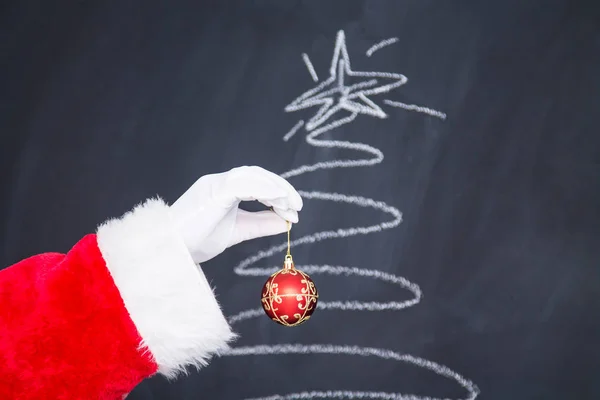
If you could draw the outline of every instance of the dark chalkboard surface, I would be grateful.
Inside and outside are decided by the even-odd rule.
[[[155,193],[172,202],[200,176],[242,165],[258,165],[286,176],[305,198],[305,206],[292,233],[292,253],[299,268],[311,274],[320,292],[319,308],[308,322],[294,329],[278,326],[263,315],[258,297],[266,276],[283,263],[285,235],[239,244],[203,266],[240,338],[229,355],[214,359],[210,366],[171,383],[157,377],[141,384],[129,399],[301,399],[312,398],[433,399],[600,399],[600,213],[600,6],[595,1],[214,1],[153,1],[81,2],[8,1],[1,6],[0,125],[2,266],[43,251],[65,251],[103,220],[119,215]]]

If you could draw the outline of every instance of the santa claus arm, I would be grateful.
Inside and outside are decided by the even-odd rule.
[[[119,219],[106,222],[96,232],[81,239],[66,255],[49,253],[28,258],[0,272],[0,398],[25,400],[46,398],[59,399],[120,399],[145,378],[157,373],[172,378],[187,367],[205,365],[211,356],[223,351],[234,336],[201,269],[196,265],[170,217],[168,206],[160,200],[150,200]]]

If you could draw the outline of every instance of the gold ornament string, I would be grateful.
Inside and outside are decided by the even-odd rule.
[[[290,237],[291,229],[291,225],[290,221],[286,220],[287,228],[287,253],[285,258],[290,261],[292,260],[291,251],[291,242]],[[271,211],[275,212],[273,207],[269,207]]]
[[[290,247],[291,247],[290,238],[291,225],[289,221],[285,221],[287,222],[287,228],[288,226],[287,233],[287,240],[288,244],[287,251],[287,256],[290,256],[291,258]]]

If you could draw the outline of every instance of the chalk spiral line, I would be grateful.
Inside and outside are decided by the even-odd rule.
[[[287,142],[302,126],[309,132],[304,139],[310,146],[353,150],[368,154],[368,157],[326,161],[298,167],[281,174],[286,179],[325,169],[373,166],[382,162],[384,158],[382,151],[368,144],[339,140],[326,140],[317,138],[322,134],[351,122],[360,114],[384,118],[388,115],[366,96],[385,93],[406,83],[407,78],[399,74],[371,72],[357,72],[351,70],[343,31],[339,31],[336,42],[329,78],[314,88],[304,93],[285,108],[287,112],[314,106],[322,106],[316,115],[306,124],[301,120],[282,139]],[[479,389],[474,383],[443,365],[422,358],[385,349],[327,344],[277,344],[234,347],[224,352],[223,356],[274,355],[291,354],[340,354],[352,356],[372,357],[410,364],[455,381],[468,392],[467,396],[457,400],[473,400],[479,395]],[[297,267],[311,275],[324,274],[354,276],[372,279],[399,286],[412,294],[412,298],[402,301],[375,302],[353,301],[319,301],[319,310],[341,310],[368,311],[401,310],[418,304],[423,296],[418,285],[402,277],[381,271],[338,265],[303,265]],[[337,193],[298,190],[303,199],[338,202],[376,209],[391,217],[387,220],[371,225],[322,231],[300,237],[290,242],[294,247],[332,239],[371,234],[397,227],[402,221],[402,214],[398,209],[383,202],[360,196]],[[345,399],[428,400],[447,400],[451,399],[410,394],[367,391],[318,391],[314,390],[284,394],[276,394],[247,400]],[[243,260],[233,270],[239,276],[267,276],[280,269],[280,265],[267,268],[251,267],[260,261],[279,254],[287,248],[287,241],[259,252]],[[264,311],[259,307],[242,311],[230,317],[229,322],[233,325],[252,318],[264,317]],[[398,104],[407,111],[425,112],[432,116],[445,119],[446,115],[438,111],[413,105]],[[369,80],[350,86],[344,85],[344,75],[369,78]],[[343,110],[348,111],[350,115],[325,124],[330,117]],[[381,78],[394,79],[394,83],[377,86]],[[332,95],[340,95],[336,105]],[[334,89],[323,90],[333,83]],[[308,67],[308,56],[303,57]]]

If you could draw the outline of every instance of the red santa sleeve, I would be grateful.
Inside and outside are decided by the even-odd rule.
[[[121,399],[144,379],[157,373],[173,378],[190,366],[204,366],[212,356],[227,348],[229,342],[235,338],[201,269],[193,261],[171,222],[167,205],[161,199],[151,199],[118,219],[109,221],[100,226],[95,233],[85,236],[67,254],[47,253],[34,256],[0,271],[0,399],[22,400],[57,399],[89,399],[110,400]]]

